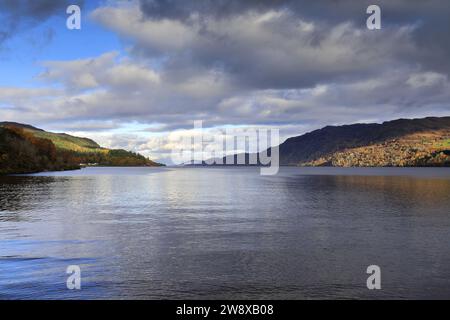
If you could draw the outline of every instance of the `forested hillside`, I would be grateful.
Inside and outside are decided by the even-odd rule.
[[[450,166],[450,117],[430,117],[421,119],[402,119],[385,122],[381,124],[358,124],[339,126],[329,126],[300,136],[287,139],[280,147],[280,160],[283,165],[318,166],[412,166]]]
[[[411,166],[450,166],[450,117],[430,117],[421,119],[402,119],[385,122],[381,124],[355,124],[339,126],[329,126],[298,136],[288,139],[279,146],[280,164],[292,166],[326,166],[349,167],[388,167]],[[236,163],[236,155],[226,157],[231,159],[230,163]],[[245,154],[246,162],[249,163],[249,155]],[[224,157],[222,163],[226,162]]]
[[[159,166],[161,165],[139,154],[120,149],[114,150],[100,147],[95,141],[85,138],[74,137],[63,133],[52,133],[27,125],[17,123],[5,122],[0,122],[0,174],[23,173],[29,173],[43,171],[52,171],[76,169],[85,164],[86,165],[92,164],[106,166]]]

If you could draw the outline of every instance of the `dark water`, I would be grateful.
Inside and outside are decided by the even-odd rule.
[[[212,298],[237,299],[402,298],[450,298],[450,169],[381,169],[285,168],[276,176],[260,176],[257,168],[181,168],[177,169],[127,168],[88,168],[80,171],[30,176],[0,177],[0,298],[11,299],[135,298],[139,299]],[[373,264],[380,265],[382,274],[382,290],[368,290],[366,286],[366,267]],[[82,274],[82,290],[67,290],[66,285],[68,265],[80,265]]]

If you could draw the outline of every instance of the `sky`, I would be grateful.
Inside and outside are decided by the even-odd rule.
[[[277,128],[283,139],[326,126],[366,122],[381,122],[394,119],[450,115],[450,39],[450,3],[445,0],[382,0],[378,1],[332,0],[313,1],[299,0],[132,0],[128,1],[26,0],[0,0],[0,121],[13,121],[30,124],[51,131],[65,132],[94,139],[105,147],[122,148],[139,152],[156,160],[170,163],[170,154],[180,137],[189,133],[195,120],[201,120],[209,132],[220,132],[225,128]],[[69,30],[66,26],[66,8],[73,4],[81,7],[81,30]],[[370,30],[366,28],[367,8],[372,3],[381,7],[381,30]]]

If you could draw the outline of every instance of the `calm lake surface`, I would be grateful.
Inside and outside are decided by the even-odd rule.
[[[30,176],[0,177],[0,299],[239,299],[406,298],[450,298],[450,169],[412,168],[343,169],[335,168],[282,168],[277,176],[260,176],[258,168],[88,168],[78,171],[39,174]],[[378,265],[381,269],[382,290],[368,290],[366,286],[368,265]],[[66,285],[68,265],[80,265],[82,290],[67,290]]]

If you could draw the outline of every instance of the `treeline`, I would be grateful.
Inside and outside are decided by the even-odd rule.
[[[131,152],[124,150],[118,149],[114,149],[116,150],[111,150],[107,153],[106,157],[99,162],[100,164],[110,166],[157,166],[158,164],[137,153]]]
[[[5,126],[7,127],[0,127],[0,174],[23,173],[30,173],[44,171],[54,171],[74,169],[80,168],[69,152],[58,152],[54,144],[50,140],[35,137],[20,128]]]
[[[160,165],[139,154],[120,149],[100,149],[96,150],[94,148],[92,152],[71,152],[76,162],[80,164],[95,164],[103,166],[158,166]]]
[[[45,171],[55,171],[79,169],[81,164],[96,164],[102,166],[158,166],[158,164],[137,153],[129,152],[125,150],[112,150],[100,148],[96,149],[92,149],[92,152],[80,152],[64,149],[57,148],[53,142],[49,139],[37,137],[20,127],[7,125],[5,126],[0,126],[0,174],[10,174],[31,173]]]

